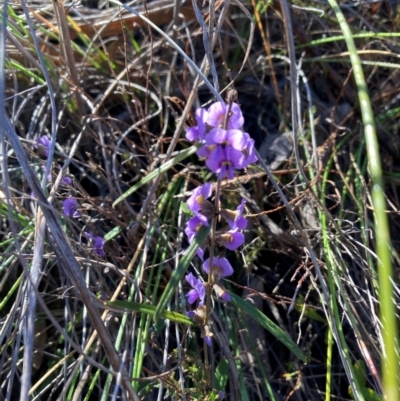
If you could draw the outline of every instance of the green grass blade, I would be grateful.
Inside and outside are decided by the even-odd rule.
[[[190,246],[186,251],[184,255],[181,259],[176,269],[173,273],[170,280],[167,285],[165,290],[160,299],[155,311],[154,320],[157,321],[159,317],[161,317],[167,305],[187,270],[187,269],[197,250],[206,239],[210,231],[210,226],[202,226],[195,238],[193,242]]]
[[[249,303],[244,300],[240,297],[230,292],[232,299],[232,303],[266,329],[280,341],[293,353],[300,359],[304,362],[307,362],[307,357],[285,332],[278,326],[274,323],[259,310]]]
[[[110,301],[105,303],[105,304],[114,308],[119,308],[123,311],[132,311],[146,314],[150,315],[154,315],[157,307],[152,305],[134,302],[126,301]],[[161,312],[160,317],[179,323],[190,325],[194,325],[193,321],[188,317],[180,313],[171,311],[165,310]]]

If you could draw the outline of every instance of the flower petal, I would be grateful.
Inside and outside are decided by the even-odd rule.
[[[63,211],[65,216],[67,217],[71,217],[76,218],[80,216],[80,214],[77,210],[77,209],[79,205],[77,199],[71,197],[64,200],[63,205]]]
[[[234,148],[240,151],[241,150],[245,147],[246,143],[246,139],[242,131],[237,129],[231,129],[227,131],[226,136],[226,141]]]
[[[220,258],[218,264],[221,271],[220,274],[221,277],[226,277],[231,275],[235,272],[234,271],[231,265],[227,259],[225,258]]]

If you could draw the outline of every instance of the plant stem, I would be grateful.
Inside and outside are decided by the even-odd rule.
[[[217,223],[219,216],[220,203],[219,201],[221,190],[221,181],[222,180],[218,179],[216,189],[215,199],[214,206],[214,215],[212,219],[211,237],[210,241],[209,254],[210,252],[209,261],[209,265],[208,284],[206,288],[206,310],[205,314],[206,316],[205,321],[208,325],[210,311],[211,307],[211,296],[214,282],[212,273],[213,265],[214,252],[216,233],[217,227]],[[210,368],[208,361],[208,349],[206,344],[204,344],[204,353],[206,365],[206,370],[208,385],[212,388]]]

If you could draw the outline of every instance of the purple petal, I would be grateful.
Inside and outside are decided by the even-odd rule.
[[[226,141],[234,148],[240,151],[241,150],[246,146],[246,138],[243,133],[243,132],[237,129],[231,129],[227,131],[226,137]]]
[[[218,265],[220,269],[220,276],[222,277],[226,277],[231,275],[235,272],[234,271],[231,265],[227,259],[225,258],[220,258],[219,261]]]
[[[209,107],[208,111],[207,124],[213,127],[222,127],[224,122],[225,115],[226,109],[226,104],[221,102],[216,102]]]
[[[227,132],[225,129],[219,128],[214,128],[207,134],[205,138],[207,146],[208,145],[212,145],[216,144],[219,145],[223,144],[226,140],[227,136]]]
[[[192,288],[194,288],[196,284],[197,280],[195,276],[191,273],[189,273],[189,274],[185,276],[186,281],[190,284]]]
[[[243,214],[246,201],[244,200],[246,199],[242,199],[241,203],[240,204],[237,208],[237,210],[241,216]]]
[[[185,314],[191,319],[193,319],[195,315],[195,311],[189,311]]]
[[[61,180],[61,184],[69,186],[72,185],[72,179],[66,176],[64,176]]]
[[[198,248],[196,252],[196,254],[203,262],[204,258],[204,250],[202,248]]]
[[[195,289],[191,289],[186,295],[186,296],[188,299],[188,303],[190,304],[194,303],[198,298],[199,300],[199,295],[197,291]]]
[[[190,304],[194,303],[197,299],[200,299],[200,306],[204,303],[205,293],[205,288],[203,282],[195,277],[192,273],[189,273],[185,278],[192,288],[186,295],[188,298],[189,305]]]
[[[224,291],[220,296],[220,298],[227,302],[231,302],[231,298],[232,299],[228,291]]]
[[[242,127],[244,123],[244,119],[239,105],[236,103],[232,103],[231,110],[230,109],[231,115],[228,124],[228,129],[238,129]]]
[[[226,150],[226,157],[232,164],[235,169],[241,169],[247,167],[248,164],[245,163],[246,159],[245,156],[242,151],[240,151],[232,147],[227,147]]]
[[[212,270],[218,275],[221,277],[226,277],[233,274],[233,269],[229,262],[226,258],[222,258],[214,257],[213,260],[213,266]],[[203,264],[203,270],[208,274],[210,274],[210,259],[208,258]]]
[[[88,232],[84,232],[84,235],[89,239],[93,240],[94,237],[92,233]]]
[[[204,203],[204,201],[210,197],[212,192],[212,184],[210,183],[206,183],[201,186],[195,189],[192,194],[188,199],[186,203],[189,209],[194,212],[198,212],[200,210]]]
[[[246,163],[247,163],[246,167],[249,165],[254,163],[258,161],[255,150],[255,142],[247,133],[248,139],[245,148],[245,149],[241,151],[244,152],[244,153],[246,157]]]
[[[70,217],[76,218],[80,216],[80,214],[77,210],[77,209],[79,205],[77,199],[73,198],[67,198],[63,203],[63,211],[65,216]]]
[[[210,348],[212,345],[212,341],[210,336],[207,336],[203,337],[203,339]]]
[[[236,221],[235,221],[233,226],[230,225],[230,228],[233,229],[237,228],[241,230],[245,230],[247,227],[248,222],[247,219],[242,216],[239,216]]]
[[[247,219],[243,216],[244,208],[246,202],[243,198],[240,204],[237,208],[236,211],[225,210],[226,213],[224,215],[224,211],[222,211],[223,215],[232,230],[238,229],[242,230],[246,229],[247,225]]]
[[[100,256],[104,257],[106,254],[103,249],[105,242],[104,238],[100,236],[98,236],[94,238],[94,244],[93,248],[95,253],[99,256]]]
[[[231,162],[229,161],[224,161],[222,164],[219,175],[218,176],[220,180],[224,179],[226,176],[229,180],[233,180],[234,178],[234,170]]]
[[[221,171],[221,168],[222,164],[226,159],[226,155],[224,151],[221,146],[217,146],[210,154],[206,161],[206,164],[209,169],[213,172],[217,174]]]
[[[190,219],[188,221],[185,229],[185,233],[188,237],[189,242],[191,243],[193,239],[196,235],[197,233],[200,229],[202,225],[208,226],[209,224],[206,217],[198,213],[196,213],[196,215]]]
[[[195,113],[198,126],[199,140],[204,140],[204,138],[206,130],[206,123],[208,116],[208,111],[202,108],[198,108]]]
[[[36,143],[37,143],[36,147],[40,149],[44,157],[48,157],[49,153],[49,149],[51,144],[51,142],[46,136],[42,136],[38,138],[37,137]]]
[[[208,146],[206,145],[197,150],[196,154],[200,157],[203,158],[203,157],[206,158],[210,156],[210,154],[214,148],[216,146],[214,145]]]
[[[208,258],[204,261],[203,266],[203,270],[208,274],[209,274],[210,268],[210,259]],[[213,259],[213,263],[215,263],[215,258],[216,260],[215,256]]]
[[[241,232],[230,231],[227,233],[222,237],[228,238],[226,239],[228,240],[224,240],[224,246],[228,249],[233,251],[234,250],[241,246],[244,242],[244,236]]]
[[[208,110],[207,124],[211,126],[216,128],[223,127],[224,122],[227,111],[227,105],[221,102],[217,102],[212,104]],[[230,110],[230,115],[227,126],[228,129],[237,129],[241,128],[244,123],[244,119],[239,106],[235,103],[233,103]]]
[[[199,139],[199,131],[197,126],[195,126],[187,129],[185,135],[186,139],[192,142],[193,142]]]

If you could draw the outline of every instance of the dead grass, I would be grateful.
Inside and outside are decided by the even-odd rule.
[[[364,392],[355,399],[377,399],[382,394],[381,371],[382,350],[375,242],[380,232],[374,225],[371,186],[358,99],[346,45],[333,12],[325,2],[292,3],[290,26],[278,2],[262,3],[197,3],[204,21],[198,23],[192,4],[156,1],[131,5],[175,42],[175,48],[138,16],[105,0],[101,10],[82,0],[82,4],[53,2],[25,2],[32,25],[30,29],[23,6],[10,2],[6,22],[1,110],[2,152],[0,291],[0,399],[43,400],[80,399],[213,400],[222,389],[230,400],[328,400],[327,381],[333,398],[349,399],[350,379],[346,363],[353,368]],[[233,182],[223,184],[223,195],[234,205],[240,195],[245,198],[252,226],[246,234],[247,245],[231,259],[236,272],[228,288],[250,302],[284,331],[310,359],[305,365],[267,330],[233,306],[214,305],[215,344],[210,356],[212,383],[207,382],[198,330],[166,320],[153,322],[150,315],[105,309],[102,301],[119,299],[156,306],[187,244],[182,234],[185,218],[179,204],[193,187],[211,177],[193,155],[144,185],[113,208],[113,203],[132,186],[189,146],[180,131],[193,123],[193,109],[214,99],[209,87],[199,80],[197,71],[175,50],[178,45],[202,70],[215,89],[233,86],[238,92],[247,130],[265,152],[265,159],[274,172],[268,176],[261,166],[243,173]],[[385,180],[396,289],[393,298],[397,306],[399,202],[399,51],[398,18],[392,2],[340,4],[352,29],[363,66],[376,123]],[[343,357],[342,344],[329,339],[330,299],[337,303],[340,319],[333,323],[347,344],[349,355]],[[64,218],[61,202],[71,196],[78,198],[80,219]],[[106,237],[106,258],[96,256],[84,233]],[[52,138],[55,152],[46,160],[33,145],[42,135]],[[293,33],[299,77],[291,75],[286,27]],[[170,304],[171,311],[186,312],[181,286]],[[297,114],[298,140],[293,142],[293,95]],[[201,26],[207,27],[215,27],[215,39],[204,37]],[[287,138],[273,147],[265,145],[267,138]],[[72,178],[71,186],[59,185],[63,175]],[[39,180],[51,172],[52,181],[38,181],[34,170],[39,170]]]

